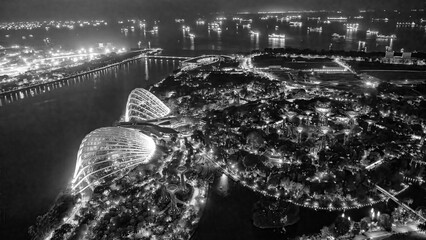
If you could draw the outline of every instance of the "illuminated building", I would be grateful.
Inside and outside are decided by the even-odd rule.
[[[137,88],[132,91],[129,96],[127,101],[125,117],[125,121],[144,121],[156,119],[164,117],[170,113],[170,109],[160,100],[154,95],[148,91],[142,88]]]
[[[132,129],[116,127],[107,127],[95,130],[86,136],[81,143],[78,153],[75,171],[72,182],[72,189],[76,192],[81,192],[88,188],[94,189],[100,182],[111,180],[130,170],[134,167],[140,164],[147,163],[155,152],[156,145],[152,138],[136,130]]]

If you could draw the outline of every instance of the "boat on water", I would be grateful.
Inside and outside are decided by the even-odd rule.
[[[375,31],[368,29],[366,32],[367,35],[378,35],[378,31]]]
[[[203,19],[198,19],[197,21],[196,19],[196,24],[199,25],[204,25],[205,24],[205,20]]]
[[[250,31],[250,35],[254,36],[258,36],[261,34],[259,32],[255,31]]]
[[[322,27],[308,27],[307,31],[310,32],[322,32]]]
[[[304,24],[302,22],[289,22],[290,27],[300,27]]]
[[[345,25],[347,30],[350,31],[357,31],[359,28],[359,24],[357,23],[346,23],[348,24],[343,24]]]
[[[393,39],[391,40],[396,40],[396,38],[397,38],[395,34],[389,35],[378,34],[376,38],[378,40],[389,40]]]
[[[342,40],[346,39],[346,36],[345,35],[341,35],[336,33],[333,33],[332,36],[333,40]]]
[[[267,36],[271,39],[284,39],[286,38],[285,34],[278,34],[272,33],[274,34],[270,34]]]

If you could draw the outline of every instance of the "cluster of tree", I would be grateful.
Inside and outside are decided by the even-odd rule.
[[[383,187],[387,187],[391,188],[395,190],[399,190],[402,188],[401,184],[403,180],[403,176],[401,173],[402,168],[401,167],[401,162],[408,161],[408,159],[404,159],[404,157],[399,158],[394,158],[385,162],[378,167],[367,173],[372,181],[378,185]]]
[[[259,201],[255,203],[253,211],[253,223],[256,227],[263,228],[281,228],[296,223],[300,219],[299,214],[299,208],[295,205],[287,203],[281,200],[275,200],[268,198],[264,198]]]
[[[60,195],[57,199],[55,203],[47,213],[41,216],[37,217],[35,225],[29,228],[29,234],[32,239],[38,239],[42,238],[52,230],[58,226],[62,223],[63,218],[67,216],[74,206],[76,202],[76,197],[66,192]],[[70,229],[66,226],[63,228],[58,229],[59,233],[58,234],[67,232]]]
[[[420,223],[418,226],[418,229],[422,231],[422,232],[426,232],[426,222],[422,222],[424,223]]]
[[[360,222],[354,222],[345,217],[339,216],[335,220],[330,226],[326,226],[321,229],[321,233],[317,236],[312,239],[326,239],[332,237],[338,238],[345,235],[348,235],[353,237],[360,234],[361,232],[365,232],[370,229],[371,219],[368,217],[362,218]],[[392,225],[393,221],[392,217],[388,214],[382,214],[377,221],[377,225],[386,231],[392,231]]]

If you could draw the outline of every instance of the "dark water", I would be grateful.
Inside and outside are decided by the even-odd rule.
[[[359,41],[363,41],[368,51],[385,51],[387,45],[398,51],[403,48],[407,51],[426,51],[426,34],[425,27],[396,27],[397,21],[408,21],[405,17],[397,16],[367,16],[363,19],[349,19],[348,23],[359,23],[359,30],[355,32],[347,32],[343,22],[332,22],[328,24],[322,22],[327,17],[319,14],[314,17],[322,16],[322,21],[307,20],[307,16],[302,16],[301,20],[292,20],[303,22],[302,27],[291,27],[288,22],[280,22],[275,19],[261,20],[259,15],[244,15],[240,17],[253,19],[251,29],[245,28],[237,21],[233,21],[231,16],[228,16],[228,20],[223,22],[222,32],[208,31],[208,24],[212,19],[206,21],[205,25],[196,25],[195,20],[188,20],[184,23],[178,23],[167,21],[156,23],[159,28],[158,33],[144,32],[137,22],[126,22],[119,24],[115,21],[110,21],[108,26],[88,27],[76,27],[72,30],[51,28],[48,31],[44,29],[0,31],[0,44],[5,45],[18,44],[34,46],[45,46],[43,39],[49,38],[52,46],[77,49],[94,47],[101,42],[111,42],[116,47],[136,48],[140,42],[142,47],[159,47],[165,49],[165,53],[172,54],[194,55],[200,52],[217,52],[226,53],[245,52],[257,49],[285,47],[306,48],[321,50],[331,48],[335,50],[358,50]],[[368,28],[385,35],[397,34],[397,41],[378,41],[373,37],[365,35]],[[267,38],[270,33],[285,34],[286,40],[272,40]],[[191,27],[190,32],[196,35],[195,39],[191,39],[182,32],[182,25]],[[345,35],[346,39],[342,41],[333,41],[331,35],[335,33]],[[371,17],[390,17],[389,22],[372,22]],[[319,33],[312,32],[308,34],[307,27],[322,27],[323,31]],[[155,23],[147,20],[145,29],[148,31],[152,29]],[[255,31],[260,33],[259,37],[250,36],[250,31]],[[34,37],[29,37],[30,33]],[[27,39],[22,39],[23,35]]]
[[[77,85],[61,88],[42,95],[16,102],[0,108],[0,133],[1,189],[1,239],[27,239],[27,229],[29,225],[34,224],[36,216],[45,213],[60,191],[65,187],[72,177],[78,148],[85,135],[99,127],[111,126],[123,113],[128,95],[135,87],[146,87],[157,82],[178,67],[178,61],[142,60],[141,61],[84,77],[85,81]]]

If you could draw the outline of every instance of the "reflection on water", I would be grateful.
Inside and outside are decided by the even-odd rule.
[[[74,170],[75,160],[79,145],[84,136],[94,129],[112,125],[122,115],[129,92],[138,87],[146,87],[157,82],[169,74],[178,67],[179,61],[173,60],[156,61],[144,59],[136,62],[130,63],[86,76],[79,77],[79,81],[74,84],[53,90],[48,90],[43,94],[21,100],[0,108],[0,145],[2,178],[1,183],[2,196],[5,201],[3,207],[5,224],[1,227],[8,228],[7,235],[4,239],[27,239],[26,233],[29,225],[34,224],[36,216],[45,213],[59,192],[64,189],[71,178]]]
[[[259,34],[251,34],[250,38],[251,48],[254,49],[259,49]]]
[[[229,194],[229,179],[227,175],[223,173],[220,178],[217,186],[216,189],[221,195],[226,196]]]
[[[268,43],[269,41],[269,46],[267,47],[276,48],[284,48],[285,46],[285,38],[269,38]]]

